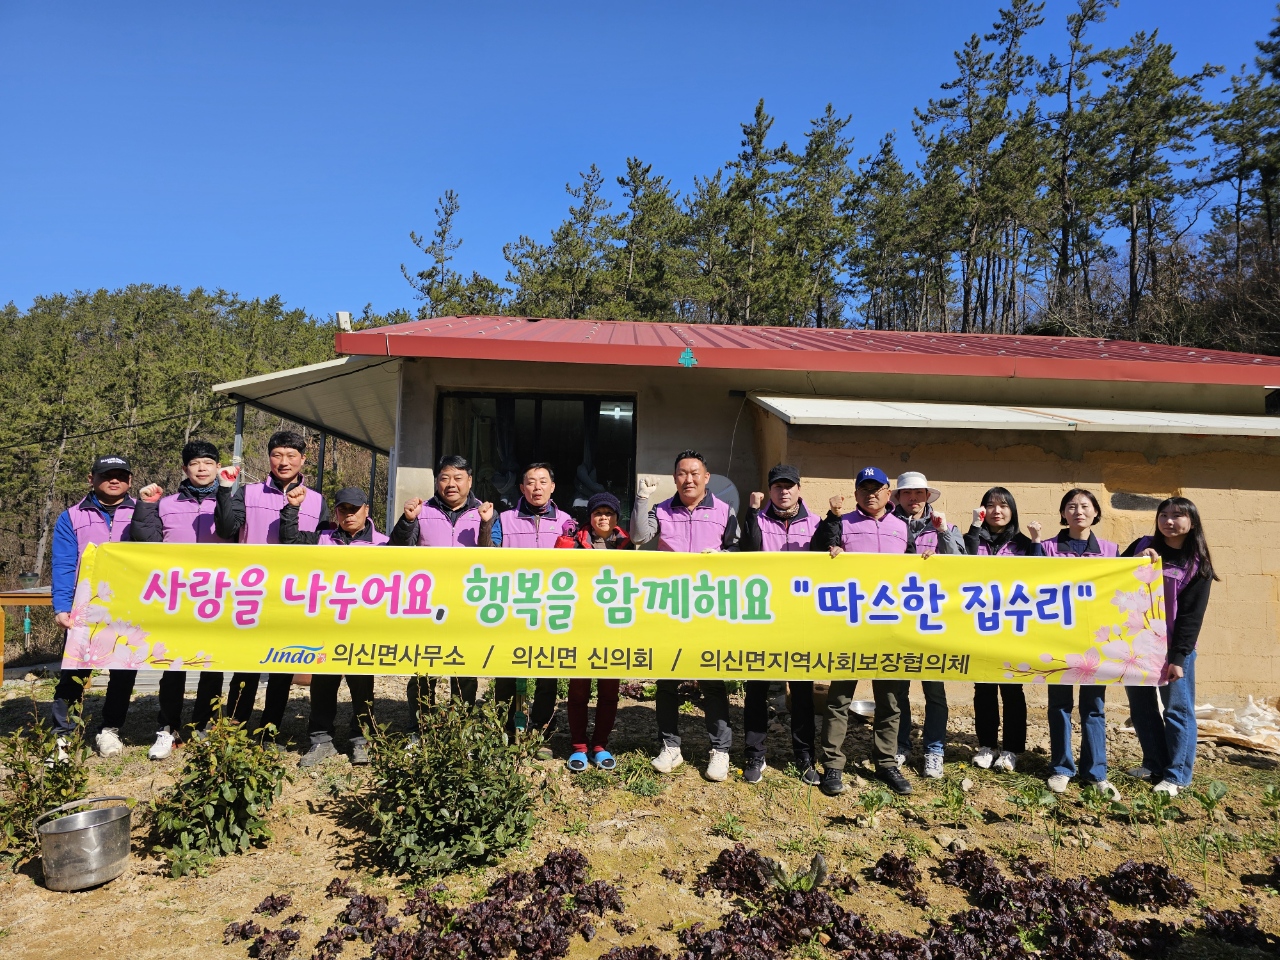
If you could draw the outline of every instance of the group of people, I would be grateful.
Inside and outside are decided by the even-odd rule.
[[[1091,532],[1103,513],[1093,492],[1070,489],[1060,501],[1061,532],[1045,541],[1035,521],[1022,530],[1014,495],[1002,486],[986,491],[965,535],[932,506],[942,494],[919,472],[902,473],[893,486],[880,468],[868,465],[855,476],[852,511],[838,494],[821,517],[804,502],[798,469],[782,463],[768,471],[768,492],[753,492],[742,516],[707,489],[712,475],[702,454],[686,449],[674,460],[675,495],[653,503],[658,478],[640,476],[628,533],[620,527],[621,503],[608,491],[590,497],[583,526],[554,503],[555,475],[550,463],[533,463],[524,468],[516,507],[501,511],[474,496],[472,467],[464,457],[450,454],[438,460],[432,497],[410,499],[389,535],[374,528],[365,492],[355,487],[337,491],[332,515],[323,496],[304,485],[305,439],[283,430],[268,441],[269,476],[260,483],[239,484],[239,467],[223,467],[213,444],[194,440],[182,450],[183,481],[172,495],[151,483],[131,498],[132,470],[124,457],[100,457],[93,466],[88,496],[58,517],[53,543],[53,603],[58,624],[71,629],[79,559],[87,545],[107,541],[501,548],[634,549],[651,543],[668,552],[799,551],[934,555],[1158,558],[1163,563],[1168,659],[1162,687],[1125,687],[1144,760],[1132,773],[1171,795],[1190,784],[1195,755],[1194,688],[1196,645],[1215,574],[1197,508],[1190,500],[1174,496],[1158,505],[1154,532],[1121,549]],[[832,681],[819,724],[812,682],[790,682],[792,757],[803,781],[832,797],[846,791],[844,745],[857,681]],[[1078,767],[1072,748],[1073,686],[1049,687],[1050,789],[1062,794],[1073,777],[1116,799],[1120,796],[1107,775],[1105,685],[1080,686],[1081,747]],[[1013,771],[1026,744],[1027,708],[1022,684],[974,684],[974,710],[978,749],[971,761],[982,768]],[[877,778],[899,795],[913,790],[903,771],[911,749],[909,680],[873,680],[873,759]],[[569,770],[614,769],[608,745],[617,713],[619,680],[597,680],[595,724],[588,732],[591,679],[574,678],[568,688]],[[149,757],[162,760],[183,735],[200,735],[225,684],[221,673],[202,672],[191,722],[181,724],[186,675],[170,670],[160,681],[158,730]],[[714,782],[728,779],[733,735],[725,681],[700,680],[710,752],[704,776]],[[307,767],[338,753],[333,742],[341,675],[317,675],[311,680],[310,745],[301,762]],[[756,784],[766,769],[769,681],[748,681],[745,686],[743,778]],[[660,747],[652,766],[667,775],[682,765],[679,679],[657,681],[656,716]],[[925,777],[942,777],[949,709],[943,681],[924,680],[923,767]],[[103,756],[117,755],[136,671],[111,670],[96,745]],[[372,718],[373,676],[349,673],[351,762],[368,763],[366,733]],[[530,730],[549,736],[559,696],[556,678],[538,677],[527,717]],[[60,736],[74,729],[70,713],[89,671],[63,671],[54,695],[53,719]],[[223,710],[242,724],[251,720],[259,674],[236,673]],[[270,674],[260,725],[280,727],[294,677],[290,674]],[[508,727],[514,729],[516,680],[498,677],[492,692],[497,703],[509,702]],[[452,695],[476,703],[478,679],[453,677]],[[413,677],[406,693],[415,712],[425,692]]]

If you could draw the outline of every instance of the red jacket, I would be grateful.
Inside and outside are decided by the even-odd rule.
[[[557,538],[555,546],[559,548],[575,549],[574,548],[594,549],[591,545],[591,535],[590,528],[580,528],[572,535],[562,535]],[[634,549],[634,545],[627,534],[619,527],[615,526],[612,533],[605,541],[607,549]]]

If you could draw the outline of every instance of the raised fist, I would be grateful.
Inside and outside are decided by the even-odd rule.
[[[1032,541],[1037,543],[1040,542],[1042,534],[1042,525],[1037,521],[1031,521],[1028,525],[1028,533]]]
[[[478,510],[482,523],[491,523],[495,516],[495,508],[492,502],[485,501],[480,504]]]
[[[285,495],[289,505],[299,509],[305,500],[307,492],[307,488],[301,484],[297,484],[289,489]]]
[[[659,480],[655,475],[641,475],[638,477],[637,490],[637,499],[648,500],[657,489]]]
[[[985,507],[981,507],[973,510],[972,515],[972,522],[974,526],[979,526],[985,521],[986,513]]]
[[[142,501],[150,503],[158,502],[162,497],[164,493],[163,487],[156,483],[152,483],[144,487],[139,493],[139,497]]]
[[[935,511],[932,516],[931,521],[934,528],[940,531],[946,529],[946,519],[944,513]]]
[[[764,500],[764,494],[760,492],[751,492],[749,500],[750,506],[752,510],[758,510],[763,506]]]
[[[829,505],[832,512],[839,515],[846,498],[840,494],[836,494],[830,498]]]
[[[241,469],[238,465],[233,465],[226,467],[222,467],[218,473],[219,484],[224,487],[232,487],[239,477]]]
[[[421,498],[415,497],[406,501],[403,512],[406,520],[413,521],[419,519],[424,502]]]

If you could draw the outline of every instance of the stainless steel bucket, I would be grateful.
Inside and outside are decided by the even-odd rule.
[[[107,796],[76,801],[48,810],[32,823],[39,837],[45,885],[55,891],[76,891],[103,884],[117,877],[123,872],[130,853],[131,809],[127,806],[115,806],[85,811],[43,823],[48,818],[62,811],[101,802],[128,799],[120,796]]]

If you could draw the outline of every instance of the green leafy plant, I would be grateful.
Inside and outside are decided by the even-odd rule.
[[[874,786],[861,792],[857,799],[857,804],[863,812],[857,819],[860,826],[876,828],[879,823],[878,816],[881,811],[892,804],[893,796],[884,787]]]
[[[11,852],[17,857],[15,864],[38,853],[38,836],[32,829],[32,822],[45,811],[86,796],[88,780],[87,763],[90,752],[84,739],[80,704],[74,704],[69,714],[76,727],[74,732],[62,738],[62,759],[55,759],[59,754],[59,737],[42,718],[0,739],[0,832],[0,848]],[[65,816],[76,811],[70,810],[60,815]]]
[[[572,783],[584,792],[597,792],[609,790],[615,785],[615,777],[609,772],[597,769],[589,769],[574,775]]]
[[[745,826],[737,816],[731,813],[725,813],[716,821],[711,831],[713,835],[720,836],[735,842],[740,841],[746,836]]]
[[[630,751],[616,756],[615,773],[619,781],[628,792],[641,797],[653,797],[662,793],[664,786],[656,775],[648,756],[638,751]]]
[[[944,821],[962,828],[979,816],[978,811],[968,801],[968,795],[964,790],[960,782],[954,779],[945,779],[940,786],[940,795],[932,801],[932,805],[942,812]]]
[[[534,788],[527,771],[542,740],[529,734],[509,739],[504,732],[505,705],[487,704],[477,709],[451,699],[422,710],[418,742],[375,729],[370,736],[371,787],[363,802],[370,821],[370,843],[376,852],[413,876],[434,876],[470,866],[490,863],[504,852],[524,844],[534,828]]]
[[[1187,790],[1188,794],[1199,803],[1204,810],[1207,817],[1213,822],[1225,822],[1226,818],[1220,807],[1223,800],[1228,795],[1228,786],[1220,780],[1213,780],[1205,790]]]
[[[1013,804],[1017,811],[1017,818],[1020,823],[1026,823],[1028,816],[1034,821],[1039,814],[1057,805],[1057,797],[1038,780],[1028,779],[1021,784],[1013,795],[1008,797],[1009,802]]]
[[[264,741],[275,735],[271,725],[255,739],[245,727],[228,718],[220,718],[208,727],[206,738],[191,740],[185,747],[185,761],[176,783],[154,801],[156,829],[160,842],[153,848],[169,860],[171,875],[176,878],[192,872],[201,872],[218,857],[247,851],[250,847],[262,845],[273,836],[266,822],[268,812],[280,795],[288,775],[281,755]]]

